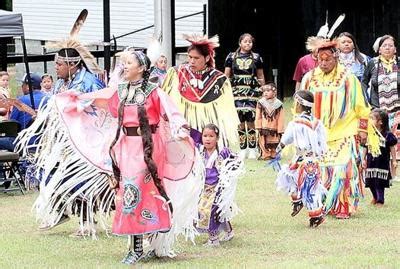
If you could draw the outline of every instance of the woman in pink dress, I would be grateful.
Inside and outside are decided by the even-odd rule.
[[[88,201],[88,220],[94,223],[94,214],[101,223],[106,218],[115,200],[115,212],[111,231],[117,235],[127,235],[129,239],[129,250],[122,263],[134,264],[150,253],[159,256],[175,256],[172,246],[177,235],[182,234],[192,240],[196,232],[193,224],[197,217],[199,197],[204,183],[204,167],[201,163],[201,158],[196,159],[194,143],[190,137],[187,123],[167,94],[162,91],[157,84],[149,82],[150,68],[150,60],[142,51],[125,51],[121,56],[122,63],[114,73],[108,88],[96,92],[81,94],[74,91],[67,91],[54,97],[47,107],[39,115],[33,126],[24,136],[29,138],[32,134],[42,133],[38,149],[37,163],[43,170],[43,174],[53,171],[52,179],[49,184],[41,184],[40,194],[35,204],[38,218],[52,223],[56,223],[64,209],[74,205],[75,198],[79,196]],[[144,235],[149,242],[149,249],[143,250]],[[57,159],[61,160],[56,168],[50,163],[55,163]],[[44,130],[43,123],[48,125]]]

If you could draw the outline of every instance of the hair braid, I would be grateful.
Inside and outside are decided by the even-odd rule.
[[[144,160],[151,175],[154,181],[154,183],[160,194],[168,203],[170,200],[166,193],[166,192],[158,175],[157,168],[156,164],[152,158],[153,150],[153,145],[152,134],[146,110],[144,106],[140,105],[138,108],[139,122],[143,147],[144,156]],[[142,86],[141,88],[144,93],[147,86],[150,73],[149,71],[145,71],[143,78]],[[173,204],[169,203],[170,211],[173,211],[172,205]]]
[[[120,136],[123,121],[124,107],[127,100],[130,87],[130,84],[128,84],[128,87],[125,95],[120,102],[118,108],[118,126],[117,130],[116,135],[110,146],[109,151],[112,163],[112,167],[114,176],[118,183],[122,180],[121,176],[121,172],[116,159],[115,152],[113,148],[117,142]]]

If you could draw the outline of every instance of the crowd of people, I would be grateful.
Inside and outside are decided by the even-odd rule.
[[[353,35],[343,31],[335,41],[325,36],[309,37],[305,45],[310,54],[300,58],[294,72],[295,90],[292,115],[285,115],[282,101],[277,98],[278,85],[265,80],[262,57],[254,51],[254,37],[247,33],[240,36],[238,49],[226,56],[224,73],[216,68],[214,58],[219,43],[218,36],[184,35],[189,44],[187,62],[168,69],[166,56],[162,54],[152,60],[142,51],[129,48],[119,54],[119,61],[107,84],[100,79],[102,71],[88,50],[73,37],[59,43],[55,59],[56,80],[49,74],[24,76],[21,89],[24,95],[16,99],[38,112],[33,115],[14,104],[1,109],[2,120],[17,120],[22,129],[16,141],[0,139],[0,149],[23,152],[26,156],[35,151],[32,175],[38,183],[39,195],[34,205],[41,230],[48,230],[70,219],[73,214],[79,218],[79,226],[73,237],[96,236],[101,227],[108,231],[108,218],[113,211],[111,233],[128,237],[128,251],[121,262],[131,264],[156,256],[175,256],[173,246],[178,234],[192,241],[200,231],[208,234],[207,247],[215,247],[234,238],[232,220],[239,211],[234,199],[239,176],[243,174],[245,158],[267,161],[278,169],[276,187],[291,197],[293,207],[291,215],[296,216],[304,206],[308,209],[310,227],[315,228],[322,224],[329,213],[339,219],[348,219],[355,213],[366,187],[371,189],[374,204],[380,208],[384,203],[384,190],[390,186],[390,181],[396,174],[396,137],[394,133],[400,120],[398,69],[395,41],[391,35],[382,36],[376,43],[378,56],[371,58],[360,52]],[[0,99],[11,100],[8,72],[0,72]],[[290,144],[296,150],[289,163],[280,167],[281,155]],[[292,119],[286,127],[284,117]],[[29,92],[29,82],[33,91]]]

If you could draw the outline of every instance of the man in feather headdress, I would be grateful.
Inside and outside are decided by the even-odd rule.
[[[368,145],[370,150],[376,154],[376,147],[378,142],[372,128],[368,122],[370,107],[364,94],[359,81],[354,75],[346,71],[345,67],[338,62],[338,52],[335,41],[325,41],[318,49],[318,67],[308,72],[304,77],[300,86],[300,90],[310,90],[314,95],[314,116],[322,121],[327,131],[328,152],[325,158],[322,168],[322,179],[329,190],[325,204],[325,211],[333,213],[337,218],[346,219],[357,209],[359,199],[363,196],[363,188],[358,165],[360,153],[358,144],[366,142],[368,132]]]
[[[55,58],[55,68],[58,79],[55,84],[53,95],[67,90],[73,89],[82,92],[90,92],[104,88],[105,88],[105,84],[95,76],[93,72],[95,72],[100,69],[90,70],[84,59],[84,53],[78,51],[75,46],[67,46],[57,51]],[[89,51],[88,53],[91,55]]]
[[[77,36],[86,18],[88,13],[86,9],[84,9],[77,18],[73,26],[68,39],[59,42],[51,43],[49,47],[59,49],[55,56],[55,68],[58,79],[55,84],[53,94],[57,94],[64,91],[72,89],[81,92],[90,92],[104,88],[105,88],[105,84],[94,75],[96,74],[101,75],[103,71],[101,69],[97,64],[95,58],[90,52],[77,38]]]
[[[58,79],[53,90],[53,94],[59,94],[69,90],[73,90],[80,93],[84,93],[96,91],[105,88],[105,84],[101,80],[97,78],[95,74],[102,74],[102,71],[96,62],[94,57],[90,52],[77,38],[77,36],[87,16],[88,12],[85,8],[80,14],[74,24],[68,38],[58,42],[51,43],[48,47],[59,49],[55,56],[55,68]],[[38,229],[46,230],[62,223],[69,219],[67,211],[77,212],[80,217],[80,228],[72,235],[79,236],[90,234],[92,228],[87,227],[87,220],[89,213],[87,209],[90,208],[94,211],[95,209],[87,205],[84,188],[80,188],[85,184],[84,183],[70,190],[70,196],[77,195],[68,210],[60,209],[64,207],[66,199],[56,196],[55,200],[58,204],[56,210],[62,213],[61,217],[56,220],[51,218],[44,220]],[[55,149],[52,158],[55,159],[59,156],[71,154],[64,149],[59,152]],[[63,180],[66,182],[75,177],[77,173],[71,173]],[[51,176],[45,180],[46,186],[53,186],[51,183],[52,179]],[[41,117],[49,117],[46,113],[44,108],[41,112]],[[49,106],[55,105],[55,98],[53,98]],[[55,170],[60,164],[59,162],[55,164]],[[50,141],[49,144],[55,141]],[[52,187],[46,188],[51,189]]]
[[[221,146],[234,146],[238,144],[238,135],[236,131],[239,121],[234,104],[234,100],[231,85],[229,79],[221,72],[216,69],[214,59],[215,53],[214,49],[219,46],[217,35],[209,39],[207,36],[195,35],[185,35],[184,38],[191,43],[188,49],[188,62],[177,67],[171,67],[168,71],[162,87],[172,98],[178,106],[191,127],[191,135],[197,143],[201,141],[201,131],[206,124],[213,123],[219,127],[221,132]]]

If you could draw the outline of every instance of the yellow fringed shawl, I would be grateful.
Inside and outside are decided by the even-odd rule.
[[[179,83],[178,75],[175,68],[170,68],[167,73],[166,77],[163,84],[163,90],[171,97],[185,117],[191,127],[201,132],[204,126],[209,123],[214,123],[220,128],[220,137],[223,145],[233,149],[238,148],[238,135],[237,131],[239,123],[236,109],[234,105],[234,100],[231,85],[227,78],[220,89],[221,95],[215,100],[207,103],[193,102],[188,100],[180,94],[178,87]]]

